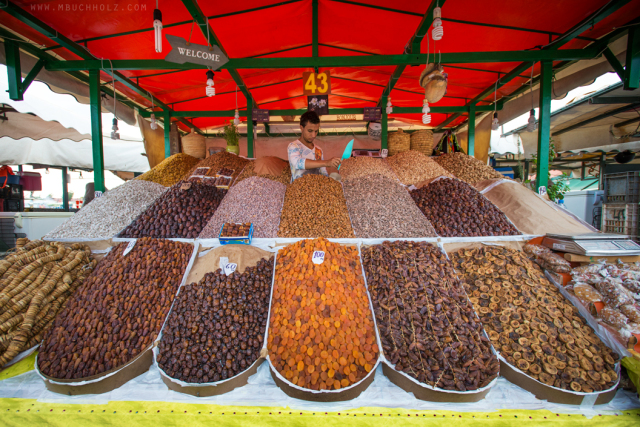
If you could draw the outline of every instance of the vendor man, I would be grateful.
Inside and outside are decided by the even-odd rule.
[[[308,111],[301,116],[300,121],[301,137],[288,145],[288,158],[292,174],[292,182],[296,179],[306,174],[321,174],[329,177],[326,167],[330,167],[337,168],[341,162],[341,158],[333,158],[329,160],[324,160],[323,153],[321,149],[313,143],[318,134],[320,126],[320,119],[318,115],[315,111]],[[336,173],[331,175],[338,175]]]

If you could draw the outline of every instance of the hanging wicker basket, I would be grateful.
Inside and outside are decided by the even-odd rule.
[[[206,155],[205,138],[203,135],[193,132],[182,137],[182,143],[183,153],[200,159],[204,159]]]
[[[433,147],[433,140],[434,142],[433,133],[431,130],[419,130],[412,133],[410,137],[410,149],[413,150],[418,151],[428,156],[432,155]]]
[[[388,134],[388,155],[392,156],[396,154],[410,150],[410,134],[405,133],[401,128],[396,132]]]
[[[425,97],[429,103],[435,103],[442,99],[446,92],[447,86],[447,81],[443,74],[443,70],[442,66],[433,63],[426,66],[419,79],[420,86],[425,89]]]

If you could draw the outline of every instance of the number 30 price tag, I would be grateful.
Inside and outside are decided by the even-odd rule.
[[[236,263],[229,263],[225,265],[224,270],[225,274],[228,276],[235,272],[237,265]]]
[[[314,251],[312,258],[312,262],[315,264],[319,265],[323,263],[324,262],[325,252],[323,251]]]

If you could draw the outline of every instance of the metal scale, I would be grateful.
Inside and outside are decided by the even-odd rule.
[[[631,240],[629,236],[617,234],[606,234],[594,232],[578,235],[547,234],[544,238],[542,244],[554,250],[588,256],[627,256],[640,255],[640,245]]]

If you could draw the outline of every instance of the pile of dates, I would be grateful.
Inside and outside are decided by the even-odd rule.
[[[58,379],[80,379],[104,373],[127,363],[148,347],[157,337],[174,299],[193,251],[192,244],[158,239],[144,238],[137,240],[135,245],[127,254],[122,255],[129,243],[124,242],[113,248],[92,273],[70,298],[61,312],[57,315],[51,328],[45,336],[38,357],[38,367],[43,374]]]
[[[200,281],[183,287],[163,331],[159,346],[158,365],[170,377],[189,383],[203,383],[216,382],[233,377],[247,369],[258,359],[263,342],[267,324],[273,269],[273,258],[260,260],[256,266],[246,268],[244,273],[235,272],[227,276],[220,268],[215,272],[206,274]]]
[[[471,186],[457,179],[442,178],[410,193],[417,205],[434,227],[439,235],[445,237],[491,236],[516,235],[521,234],[498,208]]]
[[[133,238],[144,237],[185,238],[196,238],[213,215],[227,192],[216,187],[198,182],[181,181],[172,187],[161,197],[157,200],[131,224],[122,231],[119,236]]]
[[[455,273],[453,267],[439,248],[427,242],[387,241],[381,244],[363,248],[362,253],[367,280],[385,357],[393,365],[395,370],[403,372],[423,383],[446,390],[471,391],[487,386],[499,374],[499,362],[464,290]]]

